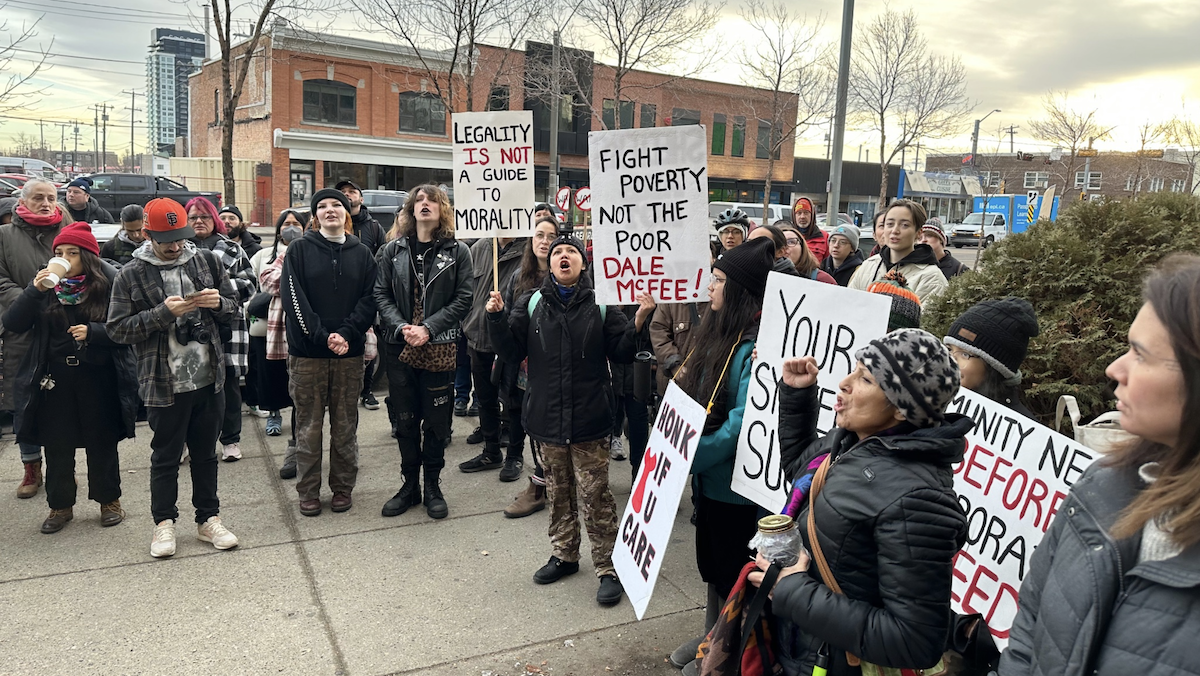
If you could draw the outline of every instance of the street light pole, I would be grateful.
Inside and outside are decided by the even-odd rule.
[[[982,118],[975,121],[974,127],[974,131],[972,139],[971,162],[972,171],[976,168],[976,157],[981,123],[989,117],[992,113],[1003,112],[998,109],[994,109]]]
[[[840,189],[842,177],[843,150],[845,135],[845,121],[847,112],[848,84],[851,56],[853,27],[854,0],[843,0],[843,13],[835,112],[827,208],[827,224],[836,224],[840,207]]]

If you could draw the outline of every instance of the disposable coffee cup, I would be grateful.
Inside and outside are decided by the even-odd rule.
[[[43,286],[48,289],[57,285],[70,269],[70,262],[63,258],[59,257],[53,257],[48,263],[46,268],[48,273],[42,282]]]

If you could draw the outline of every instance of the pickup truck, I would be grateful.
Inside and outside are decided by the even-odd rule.
[[[221,194],[216,192],[201,192],[189,191],[186,186],[167,178],[136,174],[114,173],[88,175],[93,183],[91,193],[92,197],[113,216],[114,220],[118,222],[122,208],[130,204],[144,205],[151,200],[160,197],[168,197],[183,205],[193,198],[199,196],[206,198],[220,209],[222,203]],[[60,201],[65,200],[65,187],[60,192]]]

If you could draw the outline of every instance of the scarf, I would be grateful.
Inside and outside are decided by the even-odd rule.
[[[80,275],[68,278],[63,278],[54,288],[58,301],[63,305],[78,305],[82,299],[87,290],[87,286],[84,275]]]
[[[43,227],[59,225],[63,220],[63,214],[57,208],[52,215],[43,216],[35,214],[23,205],[19,204],[16,208],[16,213],[22,220],[30,225],[37,227]]]
[[[575,293],[577,287],[573,286],[565,286],[554,280],[554,282],[559,298],[564,304],[568,303]]]

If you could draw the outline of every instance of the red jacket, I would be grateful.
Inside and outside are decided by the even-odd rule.
[[[805,236],[806,241],[811,252],[817,260],[818,264],[822,263],[829,254],[828,239],[826,233],[818,228],[816,236]]]

